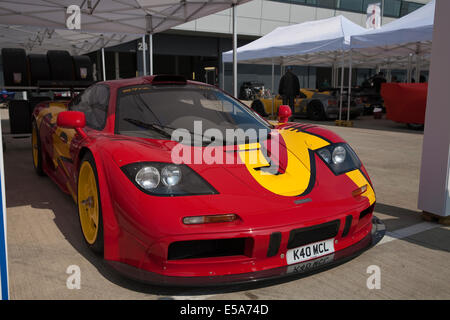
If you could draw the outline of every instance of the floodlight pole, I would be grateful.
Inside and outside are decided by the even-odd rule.
[[[232,4],[233,24],[233,93],[234,97],[237,97],[237,45],[237,19],[236,4]]]

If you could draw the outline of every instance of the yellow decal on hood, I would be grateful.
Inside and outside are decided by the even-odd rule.
[[[311,162],[315,160],[311,158],[310,150],[315,150],[324,147],[330,143],[316,136],[304,132],[300,132],[294,129],[278,130],[286,146],[286,151],[279,150],[287,153],[287,162],[285,172],[281,174],[271,173],[260,169],[271,165],[270,164],[260,148],[259,144],[245,145],[239,146],[239,154],[241,161],[245,164],[247,169],[255,180],[264,188],[276,194],[284,196],[298,196],[304,193],[309,187],[311,182],[314,182],[315,177],[311,175]]]

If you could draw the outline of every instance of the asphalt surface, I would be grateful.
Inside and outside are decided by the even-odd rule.
[[[8,251],[9,255],[10,299],[217,299],[221,300],[244,299],[450,299],[450,228],[421,220],[417,204],[423,133],[408,130],[404,126],[385,120],[376,120],[365,117],[355,122],[355,128],[335,127],[332,122],[321,122],[317,124],[334,130],[351,144],[365,165],[373,182],[377,197],[375,213],[387,225],[387,236],[380,244],[345,264],[304,278],[222,288],[185,288],[181,289],[150,286],[129,280],[116,273],[86,247],[82,238],[75,205],[69,196],[61,192],[49,178],[36,176],[32,164],[30,139],[8,140],[4,156],[5,160]],[[81,273],[81,289],[68,289],[66,282],[69,276],[67,268],[74,265],[78,266]],[[375,265],[380,269],[380,289],[368,289],[367,282],[369,277],[368,268]]]

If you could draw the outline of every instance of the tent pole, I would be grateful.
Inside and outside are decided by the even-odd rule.
[[[421,57],[418,53],[416,56],[416,66],[415,79],[416,83],[419,83],[420,81],[421,65]]]
[[[105,59],[104,48],[101,49],[102,59],[102,69],[103,81],[106,81],[106,74]]]
[[[342,59],[341,74],[341,83],[339,105],[339,120],[342,120],[342,115],[343,97],[343,93],[344,75],[344,68],[345,60],[344,62],[345,56],[343,51],[341,51],[342,55]]]
[[[237,97],[237,17],[236,4],[233,4],[232,8],[233,18],[233,93],[234,97]]]
[[[146,44],[145,35],[143,35],[142,38],[142,48],[143,66],[143,76],[145,76],[147,75],[146,60]]]
[[[347,121],[351,120],[350,119],[350,114],[351,100],[352,82],[352,50],[350,50],[349,55],[349,80],[348,93],[348,97],[347,104],[348,102],[347,113]]]
[[[223,59],[223,56],[222,59],[222,90],[226,91],[225,90],[225,63]]]
[[[411,83],[412,77],[412,56],[410,53],[408,56],[407,77],[407,83]]]
[[[275,92],[274,87],[274,62],[272,58],[272,79],[271,88],[272,104],[272,111],[271,113],[273,119],[274,113],[274,90]]]
[[[153,69],[153,35],[151,32],[149,35],[149,53],[148,51],[149,59],[149,75],[153,75],[154,74]]]

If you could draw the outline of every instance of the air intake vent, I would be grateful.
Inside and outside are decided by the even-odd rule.
[[[282,236],[280,232],[275,232],[271,234],[270,239],[267,255],[267,257],[271,257],[276,255],[278,253],[281,242]]]
[[[352,221],[352,217],[353,216],[349,215],[346,217],[344,229],[342,233],[342,237],[348,236],[347,235],[349,232],[351,227]]]

